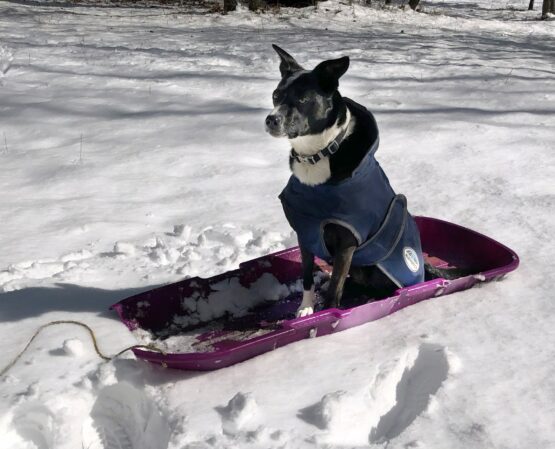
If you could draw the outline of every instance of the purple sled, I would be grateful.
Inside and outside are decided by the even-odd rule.
[[[453,267],[462,268],[473,274],[450,280],[438,278],[396,290],[392,296],[377,300],[367,297],[356,297],[356,306],[343,309],[325,309],[306,317],[296,318],[294,314],[301,300],[301,293],[294,293],[279,301],[260,306],[241,318],[224,318],[220,330],[200,332],[196,338],[203,343],[201,351],[185,353],[162,353],[140,349],[133,349],[136,357],[167,367],[188,370],[212,370],[226,367],[302,339],[334,333],[378,319],[423,300],[446,295],[470,288],[479,282],[498,280],[518,267],[519,261],[517,254],[507,247],[488,237],[461,226],[434,218],[415,217],[419,229],[426,262],[439,267]],[[210,290],[210,286],[223,280],[237,278],[243,287],[247,287],[265,273],[269,272],[284,284],[295,283],[301,276],[300,249],[295,247],[242,263],[238,269],[206,279],[195,277],[148,291],[125,299],[111,306],[130,330],[140,328],[154,332],[166,328],[174,316],[187,313],[182,304],[182,299],[191,296],[195,292],[206,295]],[[250,330],[246,338],[237,340],[237,332]],[[320,268],[329,272],[330,267],[319,260]],[[264,332],[252,332],[257,329]]]

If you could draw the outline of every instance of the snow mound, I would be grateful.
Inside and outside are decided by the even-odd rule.
[[[82,355],[84,351],[83,344],[81,340],[77,338],[69,339],[64,341],[62,348],[65,354],[71,356],[78,357]]]
[[[251,423],[258,413],[258,406],[252,394],[238,392],[228,403],[225,407],[218,407],[217,410],[220,414],[222,421],[222,429],[225,434],[235,434],[242,430],[250,423]]]

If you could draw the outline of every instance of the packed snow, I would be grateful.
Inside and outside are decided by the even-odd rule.
[[[271,106],[271,92],[279,80],[278,60],[270,45],[276,42],[309,68],[326,58],[350,55],[351,67],[341,81],[341,92],[373,110],[381,131],[381,145],[377,156],[396,190],[407,195],[411,212],[453,221],[493,237],[514,249],[521,257],[521,267],[501,282],[481,284],[471,290],[417,304],[384,319],[330,336],[304,340],[225,369],[207,373],[173,371],[141,362],[128,353],[109,363],[98,359],[86,330],[66,324],[43,330],[18,362],[0,380],[0,447],[11,449],[156,449],[356,447],[482,449],[552,448],[555,437],[553,258],[554,212],[555,21],[538,21],[539,11],[527,11],[528,1],[450,0],[422,3],[423,13],[393,7],[381,9],[332,0],[309,8],[256,14],[242,8],[228,15],[191,13],[177,8],[125,8],[20,2],[0,2],[0,332],[1,369],[19,353],[40,325],[55,320],[79,320],[94,328],[102,352],[113,354],[138,341],[107,307],[123,298],[159,285],[198,275],[206,277],[237,267],[240,262],[295,244],[277,197],[289,177],[287,142],[266,135],[262,123]]]
[[[221,281],[212,285],[210,294],[206,297],[202,297],[198,291],[191,296],[182,299],[182,303],[187,313],[175,318],[182,318],[180,324],[188,326],[211,321],[227,315],[238,317],[244,316],[250,310],[267,301],[276,301],[287,296],[292,290],[286,285],[280,283],[271,273],[265,273],[247,288],[242,285],[237,277]],[[186,317],[187,321],[183,322]],[[297,286],[293,285],[293,289]]]

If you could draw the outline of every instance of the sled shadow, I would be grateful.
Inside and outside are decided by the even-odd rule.
[[[143,391],[146,385],[156,387],[192,379],[201,376],[208,376],[212,373],[206,371],[182,370],[168,368],[139,359],[131,358],[116,358],[111,362],[115,368],[115,376],[118,382],[126,382]]]
[[[49,312],[96,312],[100,316],[108,318],[118,319],[117,313],[108,309],[111,305],[127,297],[158,287],[157,285],[117,290],[108,290],[63,283],[58,283],[51,287],[33,287],[0,294],[0,322],[10,322],[32,317],[38,317]]]

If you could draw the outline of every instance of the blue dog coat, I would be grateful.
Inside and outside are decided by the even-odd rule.
[[[409,286],[424,280],[424,265],[418,228],[412,216],[408,213],[405,195],[395,195],[387,177],[374,157],[379,144],[378,136],[368,152],[353,173],[351,177],[337,183],[328,182],[314,186],[304,185],[293,174],[279,197],[289,223],[297,233],[300,245],[327,262],[331,264],[332,258],[324,242],[323,234],[324,226],[329,223],[336,223],[349,229],[355,237],[359,246],[353,254],[352,266],[364,266],[375,265],[399,287]]]

